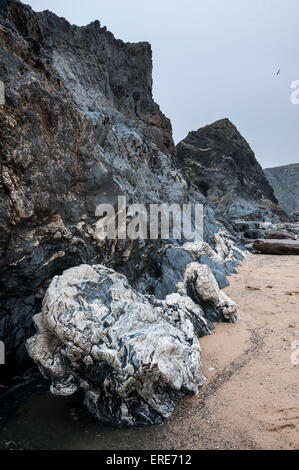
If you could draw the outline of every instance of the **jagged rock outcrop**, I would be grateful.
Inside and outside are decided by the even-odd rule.
[[[216,280],[212,273],[208,265],[202,265],[198,263],[190,263],[186,269],[183,282],[178,284],[178,292],[182,295],[188,296],[204,308],[205,314],[211,321],[219,320],[220,317],[224,321],[235,322],[240,320],[238,305],[230,299],[224,292],[220,290]]]
[[[280,206],[289,214],[294,213],[297,209],[299,212],[299,163],[289,165],[272,168],[264,169],[264,173],[269,183],[272,187],[274,191],[275,195],[278,200]]]
[[[190,132],[186,138],[177,145],[177,153],[187,180],[192,182],[215,206],[223,214],[232,219],[259,220],[278,220],[282,217],[287,220],[286,214],[278,207],[276,198],[251,148],[232,123],[227,119],[223,119],[197,130]]]
[[[84,264],[102,264],[113,268],[127,276],[132,286],[144,293],[154,294],[163,299],[168,294],[176,291],[167,283],[171,274],[163,266],[167,256],[164,242],[118,240],[99,242],[95,232],[98,220],[95,214],[97,205],[108,202],[116,207],[118,195],[126,195],[129,204],[176,203],[203,203],[205,212],[204,239],[214,251],[220,242],[230,253],[216,262],[204,253],[200,259],[192,259],[209,265],[223,287],[227,283],[226,277],[243,257],[242,253],[230,248],[236,242],[233,235],[219,221],[211,205],[198,188],[186,181],[178,167],[169,121],[161,112],[152,99],[152,62],[150,45],[146,43],[130,44],[117,40],[97,21],[85,27],[77,27],[49,12],[34,13],[31,8],[13,0],[0,0],[0,78],[5,84],[6,103],[0,109],[1,160],[0,165],[0,339],[6,343],[7,362],[11,371],[27,360],[24,343],[33,332],[32,316],[40,311],[42,299],[54,275],[60,274],[67,268]],[[183,279],[185,268],[192,260],[186,255],[173,280],[175,284]],[[185,241],[169,240],[168,244],[178,246]]]
[[[38,333],[27,342],[28,351],[33,359],[38,363],[43,374],[52,380],[51,392],[55,394],[65,396],[71,395],[80,388],[84,390],[86,407],[101,421],[114,424],[133,425],[158,424],[174,410],[174,401],[185,393],[194,394],[205,381],[202,371],[200,347],[197,335],[209,334],[209,330],[200,307],[194,304],[190,298],[174,293],[161,302],[153,296],[145,296],[132,290],[124,276],[102,266],[82,265],[65,271],[62,275],[54,278],[45,296],[41,313],[34,318]]]

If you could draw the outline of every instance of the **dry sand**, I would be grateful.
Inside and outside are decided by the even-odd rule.
[[[299,365],[293,365],[291,359],[293,341],[298,340],[299,351],[299,257],[288,256],[249,255],[239,270],[239,274],[231,276],[231,285],[224,291],[239,304],[243,321],[233,325],[229,324],[218,325],[212,336],[201,339],[205,375],[209,379],[198,397],[187,399],[180,404],[175,415],[164,427],[163,432],[167,447],[186,449],[299,449]]]

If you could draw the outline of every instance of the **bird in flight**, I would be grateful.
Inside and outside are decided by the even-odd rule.
[[[276,74],[277,77],[280,73],[280,70],[279,68]]]

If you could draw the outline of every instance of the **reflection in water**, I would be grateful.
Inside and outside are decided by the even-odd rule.
[[[82,397],[76,396],[66,398],[56,397],[45,391],[37,392],[36,387],[34,392],[8,416],[4,417],[0,410],[0,450],[9,447],[39,450],[52,450],[75,449],[86,450],[90,449],[99,450],[147,450],[154,449],[157,444],[157,430],[163,427],[163,425],[143,428],[119,429],[101,425],[89,414],[82,404]]]

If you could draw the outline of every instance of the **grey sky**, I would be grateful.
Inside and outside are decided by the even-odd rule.
[[[153,51],[154,73],[154,97],[164,113],[171,119],[176,143],[184,138],[190,130],[195,130],[220,118],[227,117],[235,124],[254,150],[257,158],[263,167],[267,167],[299,162],[298,148],[299,144],[299,106],[290,103],[291,82],[299,79],[299,0],[148,0],[26,0],[36,11],[48,9],[78,25],[84,25],[98,18],[117,38],[131,42],[150,41]],[[280,68],[282,73],[276,77],[276,72]]]

